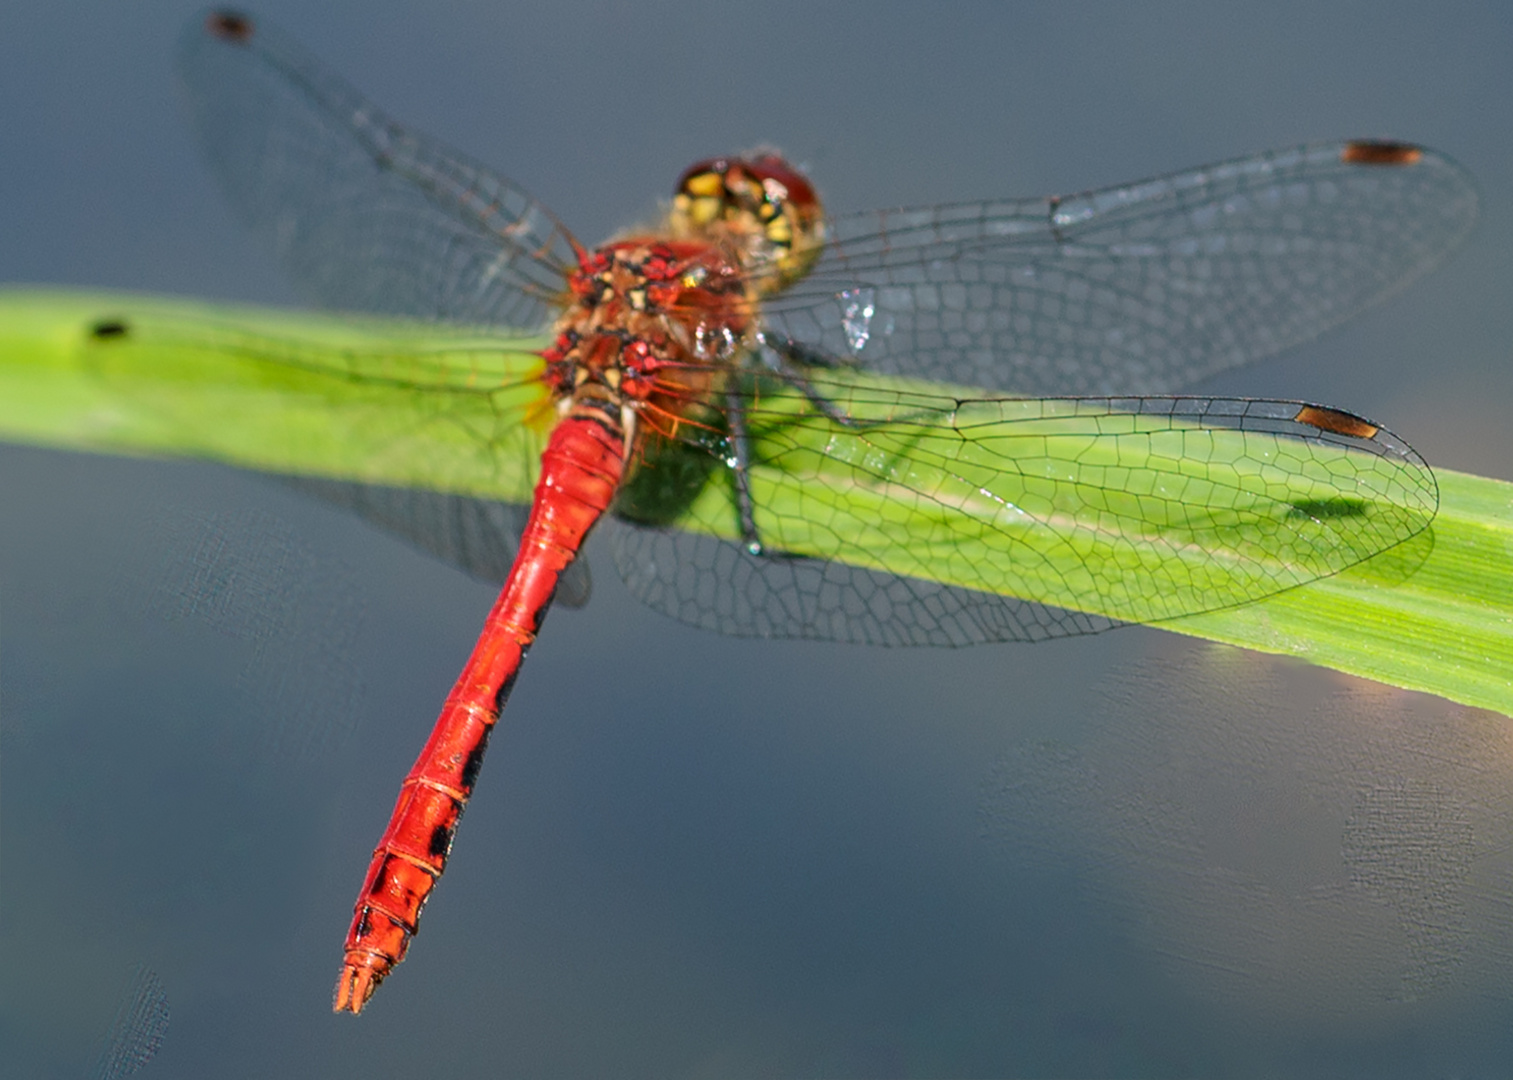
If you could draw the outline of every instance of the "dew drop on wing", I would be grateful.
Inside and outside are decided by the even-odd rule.
[[[850,352],[858,355],[866,345],[871,335],[871,321],[875,313],[875,290],[867,286],[844,291],[840,297],[843,302],[843,313],[842,324]]]

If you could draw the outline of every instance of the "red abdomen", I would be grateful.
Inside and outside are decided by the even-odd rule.
[[[560,575],[575,558],[588,531],[610,505],[623,472],[625,438],[617,416],[590,403],[576,408],[554,428],[543,456],[542,472],[515,563],[467,664],[448,697],[424,749],[403,782],[395,809],[370,863],[345,945],[345,961],[335,993],[334,1010],[359,1012],[383,977],[403,958],[427,898],[444,869],[455,831],[476,779],[490,733],[549,606]]]

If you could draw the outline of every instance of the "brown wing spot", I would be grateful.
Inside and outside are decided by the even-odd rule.
[[[1397,166],[1418,164],[1423,158],[1423,149],[1410,144],[1384,141],[1354,141],[1346,144],[1341,153],[1341,162],[1351,164]]]
[[[212,35],[226,41],[239,44],[249,41],[253,35],[254,25],[250,18],[238,12],[232,11],[212,12],[206,19],[206,29]]]
[[[1359,417],[1343,411],[1321,406],[1303,405],[1295,416],[1294,420],[1332,433],[1365,439],[1372,439],[1380,429]]]
[[[96,339],[105,340],[122,338],[128,335],[130,326],[122,319],[103,319],[90,326],[89,334]]]

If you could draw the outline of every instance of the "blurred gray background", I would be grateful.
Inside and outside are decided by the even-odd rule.
[[[536,1076],[1495,1075],[1513,1052],[1513,720],[1143,628],[1049,646],[907,651],[726,640],[671,624],[630,601],[600,556],[593,604],[553,615],[514,695],[448,869],[411,956],[357,1021],[327,1012],[353,895],[394,795],[489,606],[490,590],[274,483],[209,465],[119,460],[0,446],[0,1070],[8,1077],[82,1077],[93,1067],[135,964],[157,972],[173,1009],[165,1043],[142,1077]],[[681,168],[699,158],[770,142],[805,164],[834,210],[1080,190],[1320,137],[1390,136],[1430,144],[1463,161],[1483,187],[1483,223],[1453,263],[1362,321],[1283,357],[1208,382],[1208,391],[1324,400],[1387,422],[1435,464],[1513,480],[1513,106],[1508,99],[1513,17],[1504,4],[906,4],[432,3],[265,2],[253,11],[274,18],[397,116],[504,170],[590,241],[653,213]],[[222,207],[181,126],[170,52],[193,4],[14,0],[0,8],[0,279],[292,304],[293,294]]]

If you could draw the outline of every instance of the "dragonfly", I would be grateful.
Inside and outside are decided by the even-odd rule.
[[[1047,639],[1238,605],[1337,572],[1424,530],[1438,507],[1434,476],[1417,452],[1381,425],[1328,405],[1172,393],[1205,376],[1286,349],[1351,317],[1435,266],[1466,237],[1476,213],[1475,187],[1455,162],[1419,145],[1366,139],[1303,145],[1077,195],[827,215],[811,180],[774,150],[704,160],[684,171],[661,224],[587,247],[521,186],[398,123],[272,25],[223,10],[190,24],[177,57],[195,138],[233,206],[313,302],[338,311],[461,329],[467,344],[428,349],[421,330],[382,346],[321,351],[241,334],[233,349],[272,365],[412,394],[433,424],[452,424],[501,470],[529,476],[522,515],[486,532],[511,554],[502,589],[414,767],[371,859],[345,943],[333,1009],[358,1013],[405,954],[448,859],[491,734],[554,597],[585,598],[580,551],[591,529],[610,518],[617,568],[638,598],[679,619],[725,633],[904,645]],[[495,362],[491,334],[544,327],[547,341],[524,370]],[[351,491],[334,496],[379,519],[404,514]],[[482,403],[485,422],[460,424],[460,402]],[[100,323],[101,341],[130,336],[125,323]]]

